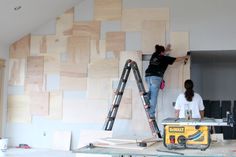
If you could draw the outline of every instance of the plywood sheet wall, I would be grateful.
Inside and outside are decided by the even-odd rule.
[[[24,85],[25,76],[25,72],[26,64],[25,59],[10,59],[9,62],[9,77],[8,84],[11,85],[22,85],[20,86]]]
[[[117,78],[118,76],[118,71],[119,67],[118,60],[116,59],[102,59],[93,62],[89,64],[88,69],[88,77],[91,78]]]
[[[62,15],[57,18],[56,21],[56,34],[59,35],[64,35],[67,33],[64,33],[73,27],[74,17],[74,8],[71,8]]]
[[[30,95],[30,107],[31,113],[32,115],[47,116],[49,113],[49,93],[47,92],[31,92]]]
[[[31,122],[31,118],[29,100],[29,96],[25,95],[17,95],[13,96],[8,96],[8,109],[7,107],[8,115],[8,122],[16,122],[25,123],[29,123]]]
[[[154,52],[155,48],[154,48],[156,44],[162,45],[166,45],[166,21],[148,20],[144,20],[142,24],[142,49],[143,53],[151,54]]]
[[[67,52],[67,42],[68,38],[67,36],[57,35],[47,35],[46,38],[46,43],[47,53],[57,53],[59,54]]]
[[[117,118],[120,119],[132,119],[132,89],[130,89],[126,88],[123,94],[120,104],[117,114]]]
[[[119,58],[119,55],[120,51],[124,51],[125,49],[125,32],[109,32],[107,33],[106,34],[106,51],[110,51],[113,52],[115,57],[118,58]]]
[[[14,58],[23,59],[30,55],[30,37],[31,39],[30,35],[26,35],[28,36],[25,36],[11,45],[10,48],[10,58]]]
[[[62,119],[63,107],[63,95],[62,91],[57,91],[53,92],[50,92],[49,95],[49,114],[48,118],[51,119]]]
[[[121,18],[122,8],[122,0],[95,0],[94,3],[94,16],[95,20],[119,20]]]
[[[87,98],[89,99],[93,99],[97,100],[102,99],[108,100],[109,99],[110,91],[109,89],[111,89],[111,80],[108,78],[88,78],[87,89],[88,87],[87,92]]]
[[[65,90],[71,90],[69,91],[73,90],[86,91],[87,89],[87,79],[85,76],[84,78],[80,77],[73,77],[61,76],[60,83],[60,89]]]

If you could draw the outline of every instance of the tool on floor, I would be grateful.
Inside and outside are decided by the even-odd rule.
[[[107,116],[104,127],[105,130],[112,130],[112,129],[116,116],[125,88],[131,69],[133,70],[133,75],[134,73],[135,78],[139,91],[140,95],[146,115],[149,120],[148,120],[153,136],[161,138],[161,135],[157,124],[155,119],[151,119],[148,111],[150,107],[150,104],[148,95],[146,91],[145,90],[141,76],[136,62],[129,59],[130,60],[127,60],[124,66],[121,77],[120,78],[118,86],[116,90],[114,98],[110,109]]]
[[[207,118],[201,119],[197,119],[175,118],[168,118],[163,120],[162,123],[164,126],[164,133],[163,142],[164,146],[168,148],[168,149],[189,148],[193,148],[198,149],[205,150],[209,147],[211,142],[210,129],[211,126],[229,126],[233,127],[235,123],[232,115],[229,111],[228,113],[227,111],[226,118],[220,119]]]

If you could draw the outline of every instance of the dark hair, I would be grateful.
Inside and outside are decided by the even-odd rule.
[[[186,89],[185,93],[185,97],[188,101],[192,101],[192,99],[194,95],[193,87],[194,85],[193,86],[193,81],[189,79],[190,80],[186,80],[184,84],[185,89]]]
[[[156,51],[159,55],[162,51],[163,53],[165,50],[164,46],[159,45],[155,45],[155,53]]]

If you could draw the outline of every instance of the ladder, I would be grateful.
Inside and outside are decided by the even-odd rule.
[[[108,131],[112,130],[112,129],[116,116],[122,97],[131,69],[133,70],[133,75],[134,73],[135,78],[139,91],[140,95],[146,115],[147,116],[149,125],[152,132],[153,136],[157,137],[162,138],[157,124],[155,119],[151,119],[148,111],[150,107],[150,104],[148,95],[146,91],[145,90],[141,76],[136,62],[129,59],[128,59],[125,64],[119,81],[118,86],[115,92],[115,95],[113,99],[112,104],[107,116],[104,126],[104,130]]]

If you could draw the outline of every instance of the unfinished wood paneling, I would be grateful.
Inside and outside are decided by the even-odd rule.
[[[29,56],[31,57],[27,57],[27,68],[25,82],[26,86],[28,84],[36,84],[40,86],[44,85],[43,84],[43,79],[44,63],[44,57],[40,56]]]
[[[74,77],[87,77],[87,73],[85,73],[85,68],[86,70],[88,65],[87,64],[85,65],[75,64],[71,64],[67,63],[69,64],[61,64],[60,67],[60,74],[61,76]]]
[[[181,56],[185,56],[189,50],[189,33],[187,32],[171,32],[170,35],[170,42],[172,46],[172,51],[170,52],[172,56],[176,56],[177,57]],[[190,78],[190,59],[185,65],[183,61],[178,64],[181,64],[177,67],[179,67],[179,89],[184,89],[184,82],[185,80]],[[173,74],[172,76],[169,77],[173,77]]]
[[[104,41],[100,40],[99,41],[99,48],[97,48],[96,43],[97,45],[97,41],[95,40],[91,40],[90,45],[91,43],[90,52],[90,63],[96,61],[96,60],[105,59],[106,54],[105,53],[105,45],[104,43],[106,42],[103,40]]]
[[[94,3],[94,16],[95,20],[102,20],[100,21],[107,20],[117,20],[121,19],[122,7],[122,0],[95,0]]]
[[[67,49],[68,57],[68,63],[71,63],[78,64],[78,70],[80,73],[87,74],[87,66],[89,62],[90,46],[90,38],[85,36],[84,37],[78,36],[72,36],[68,38],[68,45]]]
[[[125,49],[125,32],[110,32],[106,33],[106,51],[110,51],[113,52],[115,57],[118,58],[119,56],[120,51],[126,50]]]
[[[142,73],[142,53],[138,51],[122,51],[120,54],[119,69],[119,76],[121,76],[124,66],[127,60],[130,59],[136,62],[138,66],[140,73],[141,75]],[[135,79],[133,75],[133,72],[131,72],[129,78],[129,79],[133,80]]]
[[[18,95],[16,96],[8,96],[8,109],[7,107],[8,115],[8,122],[26,123],[30,123],[31,121],[30,107],[29,102],[29,97],[25,95]]]
[[[26,66],[25,59],[10,59],[9,62],[9,77],[8,84],[11,85],[17,85],[21,86],[24,85],[25,74],[25,70]]]
[[[47,92],[31,92],[30,95],[30,110],[32,115],[34,115],[47,116],[49,113],[49,93]]]
[[[46,77],[45,81],[46,79],[45,83],[46,89],[45,87],[46,91],[55,91],[59,90],[60,86],[60,77],[59,73],[57,74],[48,74],[44,77]]]
[[[170,17],[169,8],[140,8],[136,9],[124,9],[122,12],[122,30],[125,31],[141,31],[142,29],[142,24],[144,20],[159,20],[166,21],[166,30],[169,30],[169,21]]]
[[[30,35],[28,35],[24,37],[14,43],[10,46],[10,58],[14,58],[23,59],[27,57],[28,55],[29,57],[30,51]]]
[[[63,103],[63,122],[70,123],[103,123],[108,111],[108,107],[107,102],[106,100],[82,100],[78,98],[70,98],[68,99],[64,98]]]
[[[46,36],[35,36],[31,35],[30,46],[30,55],[33,56],[37,56],[41,54],[42,53],[46,53],[47,51]]]
[[[110,79],[106,78],[88,78],[87,89],[88,87],[87,94],[88,99],[106,99],[108,100],[110,92],[111,91],[107,89],[111,89],[111,83]]]
[[[56,74],[60,72],[60,55],[58,54],[53,53],[50,53],[42,55],[44,56],[44,74]]]
[[[89,22],[85,21],[87,22],[75,22],[72,29],[67,32],[68,35],[83,36],[90,37],[91,40],[96,40],[96,45],[97,49],[99,47],[100,33],[101,25],[99,21],[87,21]]]
[[[89,64],[88,69],[88,77],[91,78],[117,78],[118,76],[118,71],[119,67],[118,60],[116,59],[101,59],[103,60],[98,60],[93,62]]]
[[[124,91],[124,93],[121,100],[119,108],[117,114],[117,118],[120,119],[131,119],[132,117],[132,89],[130,89],[126,88]]]
[[[63,90],[71,90],[69,91],[73,90],[86,91],[87,89],[87,78],[77,77],[73,77],[61,76],[60,83],[60,88]]]
[[[48,118],[51,119],[62,119],[63,108],[63,104],[62,106],[63,102],[62,91],[57,91],[53,92],[50,92],[49,94],[50,98],[49,103],[49,114]]]
[[[67,37],[65,36],[59,35],[55,36],[57,35],[50,35],[46,36],[46,43],[47,53],[57,53],[59,54],[67,52]]]
[[[73,27],[74,17],[74,8],[71,8],[62,15],[58,17],[57,16],[56,23],[56,34],[59,35],[65,35],[65,32],[72,28]]]
[[[142,24],[142,50],[144,53],[151,54],[155,51],[155,45],[157,44],[166,46],[166,21],[146,20],[144,20]]]

